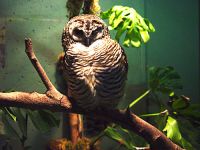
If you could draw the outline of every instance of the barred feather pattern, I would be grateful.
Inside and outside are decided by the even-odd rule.
[[[108,107],[112,108],[117,106],[118,103],[123,96],[127,70],[126,65],[126,58],[122,49],[119,44],[111,39],[107,40],[100,40],[96,42],[89,47],[85,47],[85,46],[77,43],[70,46],[66,52],[65,57],[65,62],[64,60],[65,65],[66,73],[68,81],[68,86],[70,90],[73,98],[81,108],[86,109],[95,109],[100,106],[101,107]]]
[[[69,92],[71,91],[70,95],[76,102],[78,106],[85,110],[90,111],[101,108],[115,108],[123,97],[126,78],[127,78],[128,65],[125,53],[121,46],[115,41],[111,39],[109,34],[108,29],[104,24],[102,20],[93,15],[85,15],[81,16],[78,16],[69,21],[64,30],[62,37],[62,41],[63,47],[65,51],[64,62],[64,69],[65,75],[67,79]],[[102,24],[103,30],[102,37],[92,42],[91,45],[87,46],[82,42],[78,42],[73,39],[69,32],[69,26],[80,17],[87,21],[87,19],[91,20],[95,19],[97,21]]]

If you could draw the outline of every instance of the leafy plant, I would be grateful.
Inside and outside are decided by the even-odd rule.
[[[124,46],[128,47],[132,46],[133,47],[140,47],[143,40],[144,44],[145,43],[150,39],[149,32],[155,32],[155,29],[151,22],[147,19],[142,17],[137,13],[135,9],[129,7],[119,6],[113,6],[112,8],[106,11],[101,13],[101,18],[104,19],[108,19],[109,29],[112,30],[116,30],[117,32],[115,36],[115,38],[118,42],[122,34],[126,32],[125,39],[124,37],[123,44]]]
[[[154,92],[161,92],[162,94],[166,94],[170,95],[171,93],[173,96],[174,90],[178,89],[182,89],[182,83],[181,85],[180,75],[175,71],[173,67],[169,66],[165,67],[150,67],[149,70],[149,77],[148,84],[150,89]]]
[[[129,130],[124,129],[119,126],[110,127],[112,126],[108,127],[104,130],[106,136],[116,141],[122,146],[129,150],[142,149],[148,148],[146,147],[142,147],[136,146],[136,144],[143,145],[148,145],[143,141],[145,140],[143,140],[136,135],[131,132],[127,131]],[[136,139],[140,139],[141,140],[136,140]]]
[[[145,114],[139,116],[143,118],[149,117],[154,122],[156,127],[165,133],[167,137],[184,148],[188,150],[194,149],[193,144],[198,146],[196,141],[200,136],[196,133],[193,139],[185,133],[195,133],[195,128],[200,128],[200,112],[199,114],[200,104],[190,104],[190,99],[183,95],[177,95],[175,91],[182,89],[181,79],[178,73],[174,69],[174,68],[169,66],[165,67],[149,67],[149,76],[148,85],[149,89],[148,89],[140,96],[133,101],[128,107],[133,108],[136,103],[141,100],[148,95],[152,99],[156,99],[154,103],[158,102],[160,107],[161,112],[155,113],[156,112]],[[114,127],[109,127],[104,131],[108,137],[116,141],[128,149],[137,149],[138,145],[137,141],[140,141],[137,136],[127,130],[122,128],[118,128]],[[169,96],[168,101],[161,101],[164,96]],[[135,137],[133,138],[127,138],[121,133],[126,133],[130,137]],[[190,131],[186,130],[189,125]]]
[[[31,146],[26,146],[25,143],[28,137],[28,133],[27,135],[28,129],[28,120],[30,119],[32,122],[35,128],[39,130],[39,131],[43,133],[48,131],[53,127],[58,127],[59,125],[59,120],[56,115],[56,114],[46,110],[34,111],[24,109],[16,108],[9,108],[5,107],[7,108],[0,108],[5,112],[3,113],[2,114],[2,120],[4,124],[4,127],[6,131],[6,133],[15,137],[20,141],[23,148],[25,149],[29,149],[30,147]]]
[[[188,150],[191,149],[192,149],[192,145],[183,138],[180,132],[177,120],[173,118],[170,116],[168,116],[167,122],[165,128],[164,127],[163,131],[166,131],[167,137],[169,138],[173,141],[181,145]]]

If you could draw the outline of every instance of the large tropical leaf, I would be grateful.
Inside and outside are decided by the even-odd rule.
[[[149,70],[149,78],[148,83],[149,87],[152,91],[156,91],[160,92],[164,94],[168,94],[169,95],[174,92],[174,90],[178,89],[182,89],[181,79],[179,75],[174,69],[173,67],[169,66],[165,67],[150,67]]]
[[[129,7],[119,6],[113,6],[112,8],[106,11],[101,13],[101,18],[104,19],[108,19],[109,27],[110,30],[117,30],[115,38],[118,42],[123,33],[126,33],[125,38],[123,42],[123,45],[127,47],[131,46],[134,47],[140,47],[143,40],[144,44],[145,43],[150,39],[149,32],[155,32],[155,29],[148,19],[144,18],[137,13],[135,9]]]

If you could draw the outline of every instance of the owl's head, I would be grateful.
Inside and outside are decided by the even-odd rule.
[[[98,40],[103,38],[110,37],[108,29],[104,22],[98,17],[94,15],[81,15],[73,18],[67,23],[64,29],[63,35],[62,39],[65,40],[62,42],[66,41],[65,44],[68,44],[67,41],[71,43],[77,42],[82,44],[88,47],[93,43]]]

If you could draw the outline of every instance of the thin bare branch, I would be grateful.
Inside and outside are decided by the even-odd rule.
[[[32,63],[34,67],[38,73],[40,77],[47,89],[48,90],[54,90],[55,88],[53,84],[51,82],[46,73],[41,65],[39,61],[36,57],[33,50],[32,46],[32,42],[30,38],[26,38],[25,41],[25,51],[27,55]]]

